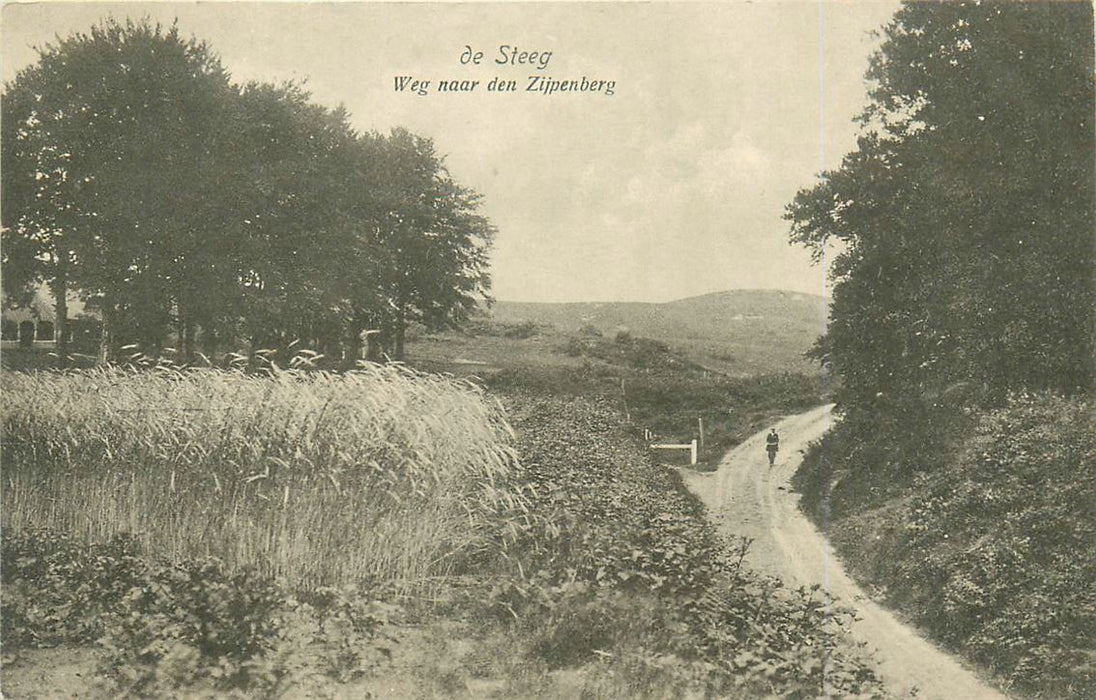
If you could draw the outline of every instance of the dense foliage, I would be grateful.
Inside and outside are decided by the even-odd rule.
[[[1096,486],[1091,469],[1096,462],[1096,413],[1091,402],[1044,395],[1013,396],[1007,407],[989,412],[950,442],[950,457],[944,468],[920,477],[897,498],[876,508],[863,508],[863,496],[843,489],[847,475],[828,493],[826,477],[835,451],[824,449],[814,452],[800,483],[817,514],[829,503],[841,506],[825,518],[831,535],[856,573],[885,590],[888,600],[916,619],[942,641],[985,665],[1026,696],[1089,697],[1096,693]]]
[[[793,240],[810,246],[819,256],[840,242],[832,268],[834,279],[830,330],[817,351],[843,378],[837,401],[847,410],[916,416],[923,408],[953,397],[992,405],[1015,389],[1051,389],[1073,394],[1091,389],[1094,376],[1094,246],[1094,112],[1092,9],[1088,3],[908,3],[896,15],[868,74],[873,83],[858,149],[847,155],[840,169],[823,174],[820,183],[799,193],[787,210]]]
[[[870,669],[853,655],[843,636],[850,617],[816,590],[786,590],[779,581],[755,574],[748,569],[748,542],[733,548],[718,539],[704,512],[673,471],[653,465],[642,447],[627,437],[619,412],[604,400],[527,393],[509,390],[503,398],[514,423],[532,510],[546,516],[544,522],[524,531],[510,551],[512,577],[492,589],[491,600],[499,619],[515,625],[523,653],[553,668],[573,667],[608,656],[616,694],[625,697],[678,695],[689,690],[728,697],[877,694],[880,688]]]
[[[1096,202],[1092,11],[1090,3],[910,3],[897,12],[867,74],[872,86],[857,150],[787,207],[794,241],[810,246],[819,258],[835,251],[830,328],[813,352],[841,377],[835,396],[843,419],[809,457],[798,478],[805,506],[836,539],[847,561],[944,641],[1028,692],[1075,697],[1092,695],[1092,571],[1091,407],[1050,397],[1009,402],[1012,395],[1047,391],[1059,396],[1090,396],[1096,376],[1096,247]]]
[[[3,97],[3,206],[5,290],[14,301],[40,281],[49,284],[57,301],[58,337],[66,342],[66,291],[78,292],[101,314],[105,357],[130,343],[153,355],[173,341],[188,360],[200,349],[210,355],[239,347],[285,348],[296,339],[336,357],[357,358],[364,331],[371,331],[372,350],[401,357],[404,328],[413,320],[440,327],[461,321],[489,288],[486,254],[495,231],[478,211],[480,196],[452,180],[431,141],[397,128],[388,136],[355,132],[345,111],[314,105],[300,85],[235,84],[207,45],[151,23],[105,21],[85,33],[77,33],[39,50],[39,60],[5,86]]]
[[[306,694],[327,696],[333,686],[361,676],[377,666],[392,643],[387,631],[391,616],[400,614],[397,607],[371,599],[364,593],[322,588],[298,598],[253,571],[242,570],[229,574],[217,559],[187,560],[178,564],[147,557],[136,540],[122,535],[102,544],[87,544],[50,531],[3,532],[2,635],[6,655],[21,649],[69,643],[96,643],[101,651],[98,670],[102,678],[87,685],[110,697],[173,697],[182,689],[191,697],[242,691],[265,697]]]

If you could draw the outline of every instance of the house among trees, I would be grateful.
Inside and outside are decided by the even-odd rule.
[[[108,362],[130,347],[151,358],[173,348],[183,359],[223,357],[226,352],[270,350],[284,357],[294,348],[306,348],[349,365],[361,356],[363,341],[370,359],[403,359],[406,329],[412,322],[432,328],[458,327],[489,293],[488,253],[496,228],[480,211],[482,195],[454,181],[431,140],[396,126],[387,134],[357,131],[345,110],[319,106],[299,84],[235,83],[207,45],[146,21],[107,21],[38,50],[40,59],[4,86],[0,223],[4,289],[15,299],[35,297],[24,313],[5,314],[4,337],[25,343],[58,341],[57,354],[66,356],[65,338],[56,338],[57,318],[82,322],[71,306],[50,312],[38,293],[48,288],[66,303],[73,291],[94,303],[97,316],[92,353]]]
[[[53,296],[45,285],[38,285],[27,300],[17,301],[5,294],[0,294],[0,305],[2,312],[2,347],[6,349],[17,347],[55,347],[57,342],[56,305]],[[68,307],[70,316],[67,331],[69,345],[78,350],[93,350],[98,342],[100,321],[96,312],[87,308],[77,296],[69,294]]]

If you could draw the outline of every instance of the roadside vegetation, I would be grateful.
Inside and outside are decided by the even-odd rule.
[[[886,460],[880,458],[883,445],[853,448],[847,442],[856,438],[846,430],[833,432],[810,455],[794,481],[806,509],[826,532],[855,576],[950,649],[976,661],[1024,697],[1089,697],[1096,693],[1096,487],[1091,466],[1096,463],[1096,411],[1090,401],[1042,394],[1014,396],[1007,406],[966,418],[963,430],[930,444],[914,439],[903,441],[893,434],[886,435]],[[912,478],[901,470],[898,455],[923,467]],[[865,479],[862,458],[875,467],[874,477]]]
[[[523,656],[548,669],[565,668],[597,658],[587,690],[613,697],[666,697],[692,692],[725,697],[789,696],[808,697],[826,693],[878,695],[882,691],[867,663],[843,636],[851,617],[816,590],[787,590],[779,581],[749,571],[748,542],[719,541],[696,499],[686,491],[677,472],[652,464],[644,447],[627,436],[621,415],[610,400],[514,389],[501,394],[519,435],[522,457],[536,512],[545,514],[549,528],[520,543],[526,575],[496,584],[491,594],[498,617],[510,623],[508,637]]]
[[[821,256],[838,240],[842,250],[835,259],[830,329],[813,351],[840,379],[834,394],[841,420],[808,457],[797,479],[804,506],[833,540],[851,569],[938,640],[994,674],[1002,685],[1030,697],[1092,697],[1096,692],[1096,568],[1093,413],[1096,282],[1092,231],[1096,228],[1092,8],[1083,3],[949,4],[908,3],[896,14],[869,72],[872,88],[857,149],[787,207],[793,238]]]
[[[485,377],[486,385],[495,390],[517,388],[563,395],[600,397],[608,401],[627,418],[628,430],[640,441],[648,430],[653,441],[683,444],[698,438],[703,427],[703,446],[698,455],[698,470],[714,470],[725,453],[776,419],[824,403],[832,386],[825,376],[786,371],[743,377],[726,375],[697,364],[691,356],[666,343],[621,332],[609,339],[592,327],[576,334],[554,334],[551,328],[541,328],[552,342],[540,345],[539,354],[561,356],[574,362],[552,366],[541,360],[533,370],[524,360],[497,369]],[[528,353],[533,346],[525,344],[512,347]],[[667,462],[680,465],[682,460],[662,455]]]
[[[525,697],[586,692],[608,697],[666,696],[691,691],[734,697],[882,693],[867,660],[843,638],[850,617],[818,591],[790,589],[748,570],[748,543],[720,542],[674,471],[655,464],[622,413],[617,382],[576,377],[571,389],[550,389],[554,375],[499,376],[488,394],[471,382],[392,367],[370,367],[344,374],[271,368],[261,373],[161,366],[157,368],[21,373],[4,371],[3,645],[7,669],[15,669],[39,647],[93,648],[97,690],[104,696],[234,692],[252,696],[369,692],[372,683],[397,682],[449,696]],[[422,661],[415,649],[441,647]]]

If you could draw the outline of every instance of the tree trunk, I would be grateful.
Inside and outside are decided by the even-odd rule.
[[[102,322],[98,359],[98,363],[109,363],[113,358],[114,328],[115,316],[114,311],[109,301],[104,300],[101,308]]]
[[[366,359],[372,362],[378,363],[382,361],[382,344],[380,334],[376,333],[370,333],[367,337],[367,352]]]
[[[404,359],[405,334],[406,323],[402,316],[397,319],[394,331],[394,360],[401,363]]]
[[[194,359],[195,349],[195,325],[193,321],[188,318],[183,321],[182,348],[181,348],[183,360],[189,363]]]
[[[57,275],[54,281],[53,290],[55,297],[55,344],[57,352],[59,365],[64,366],[68,360],[68,321],[67,316],[68,312],[67,299],[67,279],[65,271],[59,267]]]
[[[217,355],[219,344],[219,338],[216,331],[213,326],[213,321],[207,318],[197,326],[200,331],[200,344],[210,363],[217,364]]]
[[[356,318],[349,323],[346,353],[343,359],[343,366],[347,369],[353,369],[358,361],[361,357],[362,345],[362,334],[364,324]]]
[[[175,305],[176,318],[175,325],[176,340],[174,345],[176,350],[176,359],[186,356],[187,352],[186,322],[185,318],[185,314],[181,304],[176,300]]]

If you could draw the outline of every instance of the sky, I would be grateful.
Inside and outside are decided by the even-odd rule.
[[[385,132],[398,125],[433,139],[455,180],[483,194],[483,211],[499,229],[492,250],[493,297],[513,301],[666,301],[730,289],[780,289],[826,295],[825,265],[811,265],[809,251],[789,244],[784,205],[854,148],[857,128],[853,120],[867,102],[864,75],[880,29],[899,7],[891,0],[789,0],[777,2],[441,3],[278,2],[182,3],[5,3],[0,28],[0,56],[4,83],[38,58],[34,48],[90,27],[104,17],[150,17],[207,42],[237,82],[303,80],[317,103],[347,108],[357,129]],[[595,91],[529,91],[532,75],[540,88],[558,81],[603,81]],[[400,77],[431,81],[425,95],[396,85]],[[441,80],[479,83],[469,91],[439,91]],[[514,92],[488,91],[492,78],[514,82]]]

